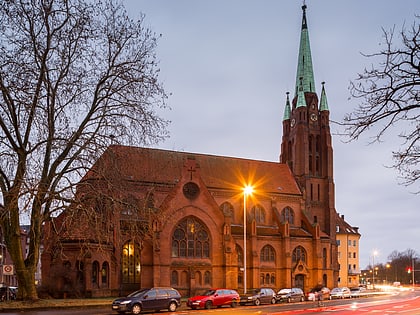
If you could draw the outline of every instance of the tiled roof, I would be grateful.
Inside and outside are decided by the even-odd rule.
[[[302,194],[288,166],[280,163],[220,156],[139,147],[119,146],[114,145],[109,147],[103,155],[84,178],[98,177],[102,173],[108,178],[113,169],[118,172],[118,176],[135,181],[145,181],[166,184],[175,184],[180,180],[187,160],[194,160],[197,166],[196,172],[207,187],[217,189],[237,189],[247,183],[252,183],[256,189],[269,193],[296,194]],[[96,177],[94,174],[96,169]]]
[[[360,235],[359,230],[358,232],[358,227],[353,227],[344,220],[344,215],[342,215],[340,216],[337,212],[336,219],[336,225],[338,228],[337,233],[342,234],[355,234]]]

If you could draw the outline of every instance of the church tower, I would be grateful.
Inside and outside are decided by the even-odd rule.
[[[280,162],[288,164],[303,192],[305,200],[305,212],[313,223],[318,223],[321,230],[330,236],[332,246],[335,248],[335,221],[336,215],[333,170],[333,152],[329,121],[329,111],[324,84],[322,82],[320,100],[316,92],[306,14],[306,4],[302,6],[303,13],[300,42],[299,54],[294,95],[292,101],[287,93],[286,103],[283,120],[283,134],[281,148]]]

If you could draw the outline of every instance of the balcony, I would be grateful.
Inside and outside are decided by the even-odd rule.
[[[358,269],[348,269],[348,275],[360,275],[361,273],[362,272]]]

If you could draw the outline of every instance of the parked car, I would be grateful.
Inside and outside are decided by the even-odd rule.
[[[287,302],[289,303],[295,301],[299,301],[303,302],[305,300],[305,296],[303,291],[299,288],[286,288],[279,290],[276,296],[277,301],[280,302]]]
[[[4,286],[6,287],[0,287],[0,301],[12,300],[16,300],[17,292],[17,288],[15,287],[8,287]]]
[[[212,289],[207,291],[202,295],[191,297],[187,300],[187,306],[193,309],[202,308],[210,309],[214,306],[219,307],[226,305],[228,305],[232,307],[236,307],[240,301],[240,297],[237,291],[230,289]]]
[[[330,298],[330,289],[326,288],[328,287],[317,286],[309,291],[306,295],[306,299],[309,301],[314,301],[319,300],[319,294],[322,294],[322,296],[321,300],[325,300]]]
[[[365,293],[366,289],[363,287],[354,287],[350,288],[350,295],[352,298],[356,298],[361,296],[364,295],[365,295],[366,291]]]
[[[140,314],[141,311],[148,310],[159,311],[163,309],[167,309],[171,312],[174,312],[181,304],[181,295],[177,290],[167,287],[158,287],[154,288],[147,288],[136,291],[130,294],[126,297],[118,298],[112,302],[112,310],[116,311],[119,313],[131,312],[133,314]]]
[[[350,289],[347,287],[335,287],[337,288],[333,288],[330,293],[330,299],[334,299],[339,298],[343,299],[346,298],[350,298]]]
[[[241,305],[250,304],[257,305],[257,306],[261,304],[275,304],[276,302],[276,295],[275,291],[270,288],[258,288],[260,289],[255,289],[251,290],[251,293],[243,295],[240,296],[240,303]]]

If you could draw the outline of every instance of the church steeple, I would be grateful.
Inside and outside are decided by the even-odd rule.
[[[315,90],[314,77],[306,14],[306,5],[302,5],[303,15],[301,29],[299,54],[297,68],[295,93],[290,105],[287,99],[285,113],[283,120],[283,133],[280,159],[281,163],[288,164],[305,196],[305,210],[314,223],[318,223],[322,231],[328,234],[334,241],[335,233],[335,227],[334,223],[335,209],[333,167],[333,153],[329,122],[329,111],[324,84],[319,98]]]
[[[303,95],[306,92],[311,92],[315,93],[314,75],[313,70],[311,53],[307,21],[306,16],[306,9],[307,7],[305,3],[302,7],[303,13],[301,31],[300,43],[298,63],[297,70],[296,79],[295,96],[298,96],[301,91]]]

